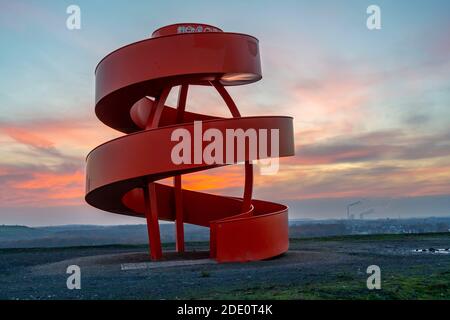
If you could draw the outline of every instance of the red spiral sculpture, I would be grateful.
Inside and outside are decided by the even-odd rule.
[[[225,135],[227,129],[267,129],[277,129],[279,133],[279,157],[294,155],[293,123],[291,117],[279,116],[264,116],[242,117],[224,86],[248,84],[262,79],[258,40],[250,35],[223,32],[219,29],[205,24],[177,24],[164,27],[154,32],[151,38],[125,46],[107,55],[96,67],[96,115],[105,125],[127,134],[97,147],[87,155],[86,200],[92,206],[109,212],[147,218],[151,258],[156,260],[162,257],[158,220],[175,221],[176,229],[176,247],[178,252],[184,252],[184,235],[183,222],[210,228],[210,256],[220,262],[261,260],[279,255],[288,250],[288,208],[283,205],[266,201],[252,199],[253,179],[253,161],[261,158],[259,154],[253,155],[245,145],[245,159],[234,158],[233,163],[245,162],[245,184],[242,198],[222,196],[182,189],[182,175],[227,165],[206,163],[202,158],[200,162],[176,164],[172,161],[171,153],[177,142],[170,139],[174,129],[183,128],[195,136],[194,121],[201,121],[203,130],[214,128]],[[212,86],[218,91],[231,112],[232,118],[222,118],[185,111],[189,85]],[[177,108],[164,105],[170,91],[174,86],[180,86]],[[169,177],[173,177],[173,186],[154,182]],[[271,150],[271,140],[266,147]],[[201,147],[205,147],[207,143],[203,141]]]

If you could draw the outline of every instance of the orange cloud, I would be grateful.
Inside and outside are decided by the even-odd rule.
[[[2,130],[20,143],[30,144],[34,146],[43,147],[51,147],[49,146],[77,149],[89,150],[106,141],[120,136],[121,134],[106,126],[98,122],[80,118],[81,119],[47,120],[42,120],[33,122],[5,125],[2,126]]]
[[[29,180],[17,183],[13,185],[14,188],[34,190],[32,189],[46,189],[70,187],[74,186],[78,187],[83,185],[85,176],[81,171],[77,171],[73,173],[41,173],[39,172],[33,173],[32,177]]]
[[[10,169],[3,168],[3,172],[8,172],[7,177],[11,177],[0,185],[1,194],[0,198],[3,206],[34,206],[38,207],[68,205],[78,205],[83,202],[84,190],[84,173],[79,170],[74,172],[42,172],[30,170]]]
[[[39,148],[49,148],[53,147],[53,143],[47,139],[30,132],[30,131],[15,127],[5,127],[2,131],[13,139],[20,143],[28,145]]]
[[[242,166],[231,166],[233,167],[222,168],[203,172],[185,175],[183,177],[183,188],[199,191],[218,191],[227,189],[232,188],[238,188],[243,187],[244,183],[244,170]]]

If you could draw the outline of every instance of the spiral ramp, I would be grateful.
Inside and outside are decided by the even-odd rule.
[[[158,220],[175,221],[177,251],[184,252],[184,222],[210,228],[210,256],[219,262],[248,261],[265,259],[277,256],[288,250],[288,207],[268,201],[252,199],[253,179],[252,161],[272,156],[250,153],[246,144],[244,158],[233,157],[233,163],[245,162],[245,183],[242,198],[222,196],[182,189],[182,175],[219,167],[225,164],[206,163],[204,159],[188,163],[175,164],[171,157],[173,149],[178,142],[172,140],[173,131],[182,128],[195,137],[196,132],[195,121],[201,121],[203,132],[211,128],[220,131],[225,138],[227,129],[279,130],[278,157],[284,157],[294,155],[293,125],[291,117],[279,116],[259,116],[243,117],[224,86],[248,84],[262,79],[258,40],[250,35],[223,32],[217,28],[202,24],[176,24],[159,29],[148,39],[125,46],[107,55],[96,67],[96,115],[105,125],[127,134],[96,147],[87,157],[85,201],[96,208],[113,213],[146,218],[148,228],[151,259],[157,260],[162,257]],[[222,118],[185,111],[189,87],[193,85],[210,86],[217,90],[231,112],[232,118]],[[164,105],[170,92],[176,86],[180,87],[177,107]],[[173,178],[173,186],[156,182],[165,178]],[[271,150],[272,141],[268,138],[266,147]],[[210,142],[201,141],[202,151]],[[192,155],[196,151],[192,143]]]

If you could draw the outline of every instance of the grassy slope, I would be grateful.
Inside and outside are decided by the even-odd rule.
[[[400,299],[404,300],[417,299],[450,299],[450,271],[443,271],[434,273],[430,275],[396,276],[388,279],[384,279],[382,283],[382,290],[375,290],[369,291],[365,286],[364,282],[348,274],[341,274],[337,276],[337,280],[331,283],[325,282],[319,282],[309,283],[302,286],[264,286],[234,291],[226,293],[218,293],[212,298],[217,299],[333,299],[371,299]]]

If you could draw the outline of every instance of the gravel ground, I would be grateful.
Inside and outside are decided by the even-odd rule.
[[[415,249],[450,248],[450,234],[426,234],[422,235],[389,236],[362,236],[291,240],[290,249],[286,254],[269,260],[256,262],[219,264],[208,260],[207,243],[190,244],[190,252],[179,262],[181,258],[169,245],[165,251],[165,262],[145,264],[146,268],[123,270],[122,264],[149,262],[145,246],[109,246],[42,249],[0,249],[0,299],[155,299],[280,298],[368,299],[373,298],[422,298],[420,290],[428,294],[424,297],[450,299],[447,278],[443,278],[441,286],[439,277],[450,274],[450,254],[425,253],[415,252]],[[366,288],[367,267],[374,264],[381,268],[383,282],[386,278],[386,288],[375,295]],[[75,264],[81,267],[81,290],[68,290],[66,286],[66,267]],[[423,280],[432,276],[434,288],[420,287]],[[409,284],[410,279],[420,283],[414,287]],[[189,266],[189,261],[196,263]]]

